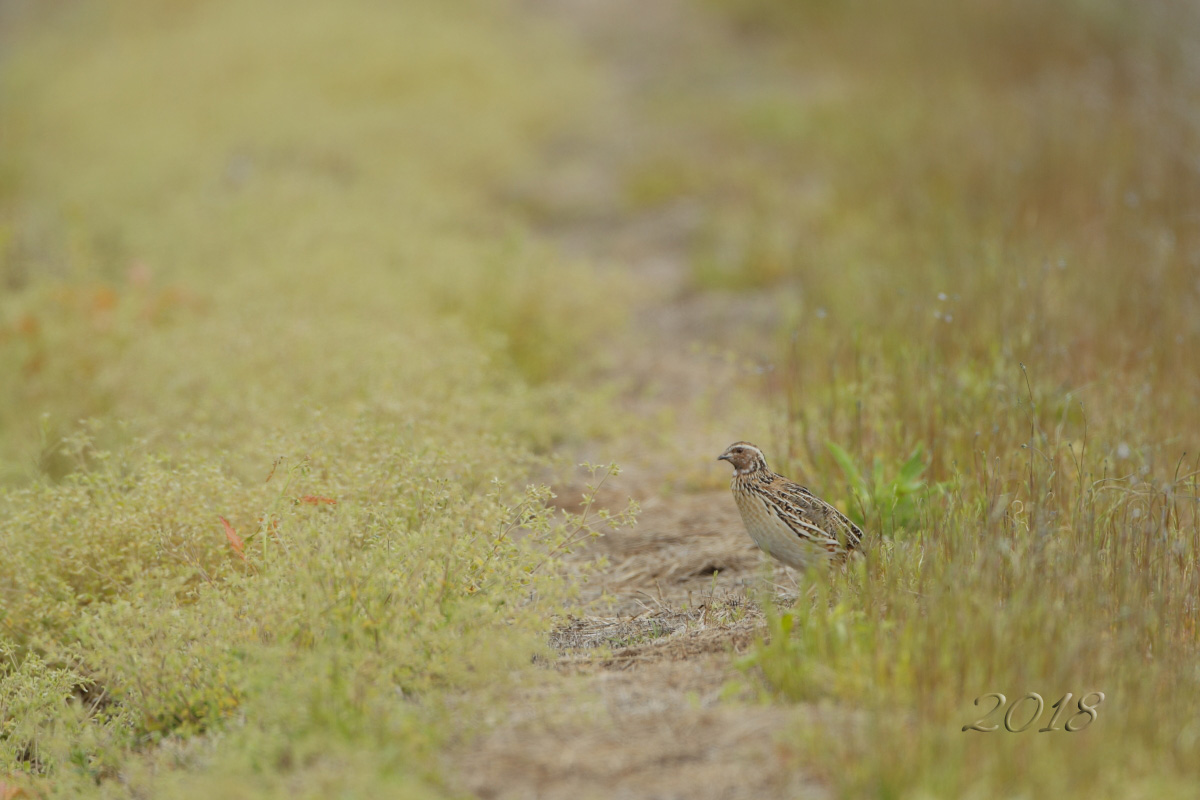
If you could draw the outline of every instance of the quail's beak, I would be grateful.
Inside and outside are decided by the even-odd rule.
[[[720,455],[717,460],[724,460],[728,461],[732,460],[731,459],[728,453]]]

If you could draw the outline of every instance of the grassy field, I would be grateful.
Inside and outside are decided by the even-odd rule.
[[[772,640],[754,658],[780,696],[870,710],[869,717],[800,731],[797,758],[852,796],[1086,796],[1188,796],[1200,780],[1200,674],[1196,669],[1200,613],[1198,478],[1200,447],[1200,206],[1195,159],[1200,133],[1191,110],[1199,96],[1196,9],[1181,3],[971,3],[947,14],[943,4],[914,2],[900,14],[879,3],[805,5],[769,2],[728,3],[726,11],[782,63],[830,82],[817,98],[799,102],[785,89],[749,98],[727,134],[758,145],[729,177],[698,177],[719,198],[694,272],[699,285],[787,287],[795,320],[770,392],[781,412],[777,440],[786,443],[796,472],[843,476],[844,504],[878,535],[861,572],[836,579],[819,598],[771,621]],[[961,732],[995,702],[969,703],[989,691],[1015,700],[1040,692],[1048,709],[1024,734]],[[1066,694],[1105,693],[1091,732],[1033,733],[1051,720],[1050,705]],[[1011,716],[1018,728],[1035,712],[1030,699]]]
[[[529,666],[572,599],[560,559],[605,518],[565,515],[536,482],[595,483],[564,458],[591,449],[634,457],[644,445],[719,433],[707,452],[674,451],[647,491],[668,505],[725,480],[693,466],[738,438],[756,438],[778,471],[801,478],[863,523],[871,536],[865,560],[787,605],[762,598],[758,641],[723,661],[718,679],[761,688],[758,703],[790,719],[770,742],[781,768],[804,773],[826,797],[1193,797],[1200,775],[1200,161],[1200,12],[1181,0],[931,3],[693,0],[654,34],[687,43],[690,21],[716,32],[699,47],[663,45],[671,63],[639,62],[585,47],[579,33],[524,6],[487,3],[80,2],[25,13],[0,71],[0,795],[119,797],[455,796],[443,753],[482,732],[462,708],[496,708],[513,682],[555,683],[559,673]],[[698,396],[658,399],[623,367],[656,346],[645,322],[695,305],[768,309],[752,327],[734,312],[693,325],[733,363],[758,359],[738,380],[741,406]],[[555,228],[652,225],[681,209],[690,226],[670,240],[681,288],[664,299],[637,270],[573,261],[551,242]],[[556,149],[573,147],[614,185],[593,222],[574,205],[532,196]],[[1005,694],[994,732],[962,731],[990,710],[989,692]],[[631,418],[657,401],[663,414]]]

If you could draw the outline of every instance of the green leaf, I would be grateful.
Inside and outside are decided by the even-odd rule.
[[[846,451],[834,442],[828,441],[827,447],[854,490],[864,497],[869,496],[869,490],[866,481]]]
[[[916,489],[924,485],[924,481],[919,478],[929,465],[924,458],[922,445],[918,444],[914,449],[906,462],[902,466],[896,482],[901,485],[910,486]]]

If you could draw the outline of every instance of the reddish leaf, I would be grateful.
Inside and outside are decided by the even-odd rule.
[[[314,495],[305,495],[297,499],[299,503],[314,505],[333,505],[337,504],[337,500],[333,498]]]
[[[25,789],[13,783],[9,783],[5,780],[0,780],[0,800],[16,800],[19,798],[24,798],[29,796]]]
[[[244,562],[246,558],[244,552],[244,544],[241,538],[237,534],[230,522],[223,516],[218,517],[224,528],[225,534],[232,548]]]
[[[112,288],[102,286],[93,290],[91,299],[93,310],[97,312],[104,312],[112,310],[117,304],[119,299],[117,294]]]
[[[23,335],[31,337],[37,336],[40,330],[40,326],[37,319],[30,314],[26,313],[19,318],[16,324],[15,328],[17,332]]]

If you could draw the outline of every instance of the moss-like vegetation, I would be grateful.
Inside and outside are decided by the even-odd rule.
[[[428,796],[442,793],[434,752],[446,728],[445,697],[472,687],[484,692],[536,653],[562,588],[550,563],[592,524],[554,521],[543,490],[525,488],[550,443],[598,433],[591,400],[565,382],[591,370],[590,343],[620,321],[605,285],[532,242],[496,198],[499,184],[530,164],[542,139],[566,123],[591,82],[554,39],[486,3],[79,3],[31,13],[4,64],[4,143],[0,200],[0,635],[0,776],[23,775],[29,791],[145,796]]]

